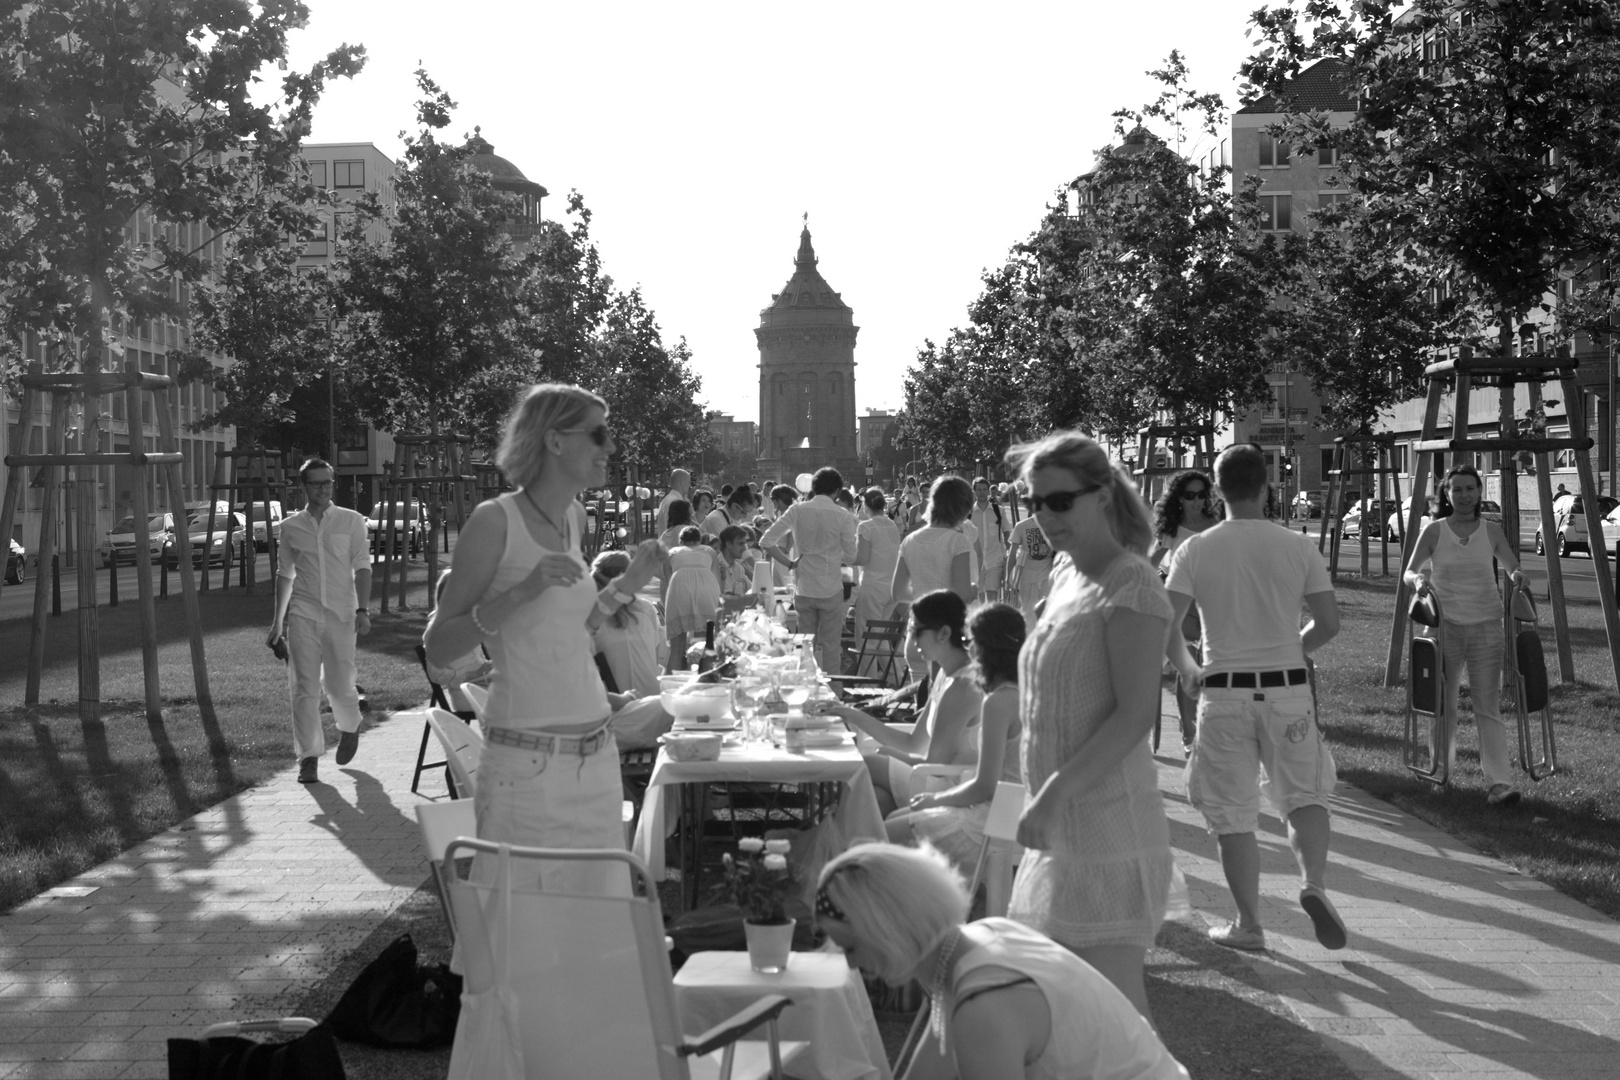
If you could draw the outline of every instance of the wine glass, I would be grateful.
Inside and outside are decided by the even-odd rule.
[[[733,707],[742,725],[742,737],[748,741],[758,741],[760,737],[756,719],[759,707],[768,689],[766,681],[758,676],[750,675],[741,675],[733,683]]]
[[[805,673],[795,671],[791,673],[784,673],[780,690],[780,694],[783,700],[789,707],[791,714],[803,715],[803,707],[810,697],[812,686]]]

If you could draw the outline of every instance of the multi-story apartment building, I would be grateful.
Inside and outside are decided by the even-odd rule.
[[[1232,118],[1230,144],[1213,152],[1230,158],[1209,160],[1211,164],[1230,164],[1235,194],[1255,177],[1260,178],[1261,227],[1269,232],[1307,231],[1317,210],[1348,196],[1338,179],[1336,151],[1325,148],[1300,153],[1267,129],[1283,120],[1285,108],[1324,112],[1335,122],[1348,123],[1356,106],[1334,79],[1341,67],[1336,61],[1322,60],[1301,72],[1279,96],[1268,95],[1237,111]],[[1234,420],[1233,442],[1255,441],[1264,449],[1273,482],[1282,485],[1290,496],[1301,490],[1325,488],[1332,459],[1334,434],[1314,426],[1321,404],[1308,379],[1299,371],[1281,368],[1269,373],[1270,398]]]

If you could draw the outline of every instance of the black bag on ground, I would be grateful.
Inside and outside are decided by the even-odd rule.
[[[224,1035],[201,1039],[174,1038],[168,1039],[168,1063],[170,1080],[345,1080],[345,1074],[331,1029],[323,1023],[287,1042],[268,1043],[237,1035]]]
[[[462,980],[443,964],[419,965],[417,949],[409,933],[397,938],[361,972],[324,1021],[338,1038],[367,1045],[391,1048],[431,1048],[452,1044],[459,1015]]]

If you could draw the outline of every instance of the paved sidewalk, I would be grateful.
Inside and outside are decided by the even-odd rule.
[[[282,1016],[285,1004],[315,984],[428,878],[411,807],[421,798],[407,790],[423,726],[419,714],[398,714],[365,730],[355,761],[340,770],[329,753],[321,759],[321,785],[299,785],[294,767],[0,917],[0,1078],[166,1078],[166,1038],[196,1034],[215,1021]],[[423,775],[423,794],[443,795],[442,770]]]
[[[369,728],[349,769],[322,758],[323,785],[305,789],[290,768],[271,782],[205,812],[0,919],[0,1078],[163,1078],[167,1037],[197,1033],[212,1021],[274,1015],[321,979],[427,878],[406,788],[421,732],[420,714],[405,713]],[[1620,925],[1352,788],[1342,786],[1335,802],[1335,848],[1328,886],[1351,931],[1350,947],[1335,954],[1318,946],[1297,903],[1292,857],[1276,819],[1263,818],[1264,904],[1270,953],[1246,957],[1262,980],[1363,1079],[1472,1077],[1595,1080],[1620,1073]],[[1174,845],[1197,908],[1210,921],[1225,916],[1230,907],[1212,840],[1182,795],[1179,750],[1171,718],[1159,763]],[[424,794],[440,795],[444,783],[437,772],[424,779]]]
[[[1488,1078],[1492,1080],[1609,1080],[1620,1075],[1620,924],[1382,801],[1341,782],[1333,804],[1333,845],[1326,887],[1351,934],[1347,948],[1333,953],[1316,944],[1310,921],[1297,905],[1298,874],[1280,821],[1262,815],[1262,905],[1269,952],[1244,955],[1262,981],[1363,1080]],[[1185,797],[1181,774],[1183,762],[1171,704],[1158,759],[1177,861],[1187,876],[1193,905],[1211,924],[1231,916],[1232,909],[1213,838]]]

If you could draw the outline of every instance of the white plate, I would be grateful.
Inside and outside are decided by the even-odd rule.
[[[676,720],[673,724],[671,730],[682,732],[730,732],[738,730],[739,724],[733,719],[726,719],[709,722],[686,720]]]

